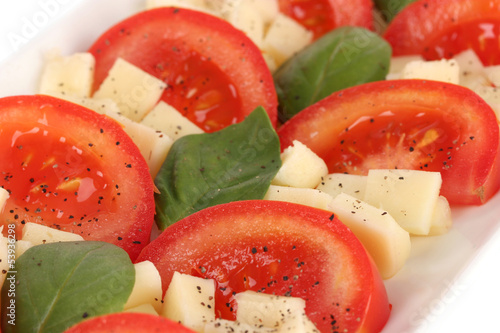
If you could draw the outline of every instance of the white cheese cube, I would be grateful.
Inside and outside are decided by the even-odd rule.
[[[25,241],[32,242],[33,246],[43,244],[56,242],[77,241],[82,241],[84,240],[80,235],[73,233],[55,229],[39,224],[31,222],[27,222],[23,227],[21,239]]]
[[[350,195],[359,199],[363,199],[365,191],[367,180],[367,176],[359,175],[348,174],[338,173],[332,173],[323,178],[320,183],[317,187],[317,189],[329,194],[333,198],[334,198],[341,193],[345,193]]]
[[[140,121],[149,110],[151,110],[160,98],[166,86],[164,82],[149,74],[121,58],[118,58],[115,62],[110,70],[108,75],[104,80],[98,90],[94,93],[93,97],[98,99],[109,98],[116,102],[122,114],[132,120],[136,121]]]
[[[165,102],[161,101],[145,116],[141,123],[154,129],[162,132],[171,137],[174,141],[183,136],[187,135],[204,133],[205,132],[174,108]]]
[[[484,68],[484,72],[485,72],[487,77],[492,84],[496,87],[500,87],[500,65],[496,65],[492,66],[488,66]]]
[[[10,197],[9,192],[2,187],[0,187],[0,212],[2,212],[9,197]]]
[[[435,209],[433,213],[431,223],[431,227],[428,235],[431,236],[441,235],[448,232],[452,225],[452,220],[451,209],[449,204],[446,198],[440,195],[437,201]]]
[[[263,50],[273,56],[278,67],[285,61],[311,43],[313,39],[313,33],[302,26],[291,18],[281,13],[279,13],[273,21],[264,37],[262,48]]]
[[[177,321],[186,326],[196,331],[201,332],[206,324],[215,320],[214,300],[215,284],[213,280],[200,278],[175,272],[164,297],[164,303],[161,315],[172,320]]]
[[[408,56],[402,56],[392,57],[390,61],[390,64],[388,74],[391,75],[396,75],[400,76],[405,66],[409,63],[415,61],[424,61],[423,57],[419,55],[410,55]]]
[[[0,288],[1,288],[5,280],[10,267],[9,262],[10,264],[9,258],[9,238],[2,236],[1,233],[3,229],[3,225],[1,228],[0,226]],[[16,239],[12,238],[11,242],[14,242],[15,240]],[[10,243],[11,244],[10,248],[13,249],[11,245],[15,243]]]
[[[409,233],[402,228],[387,211],[375,207],[371,205],[345,193],[342,193],[335,197],[330,206],[330,210],[346,225],[348,226],[364,246],[373,259],[382,277],[387,279],[395,275],[403,266],[409,256],[411,247],[410,237]]]
[[[293,187],[312,188],[316,188],[321,181],[322,177],[325,177],[328,173],[328,169],[325,162],[309,148],[295,139],[292,146],[286,148],[281,155],[282,165],[272,182],[273,185],[289,186]]]
[[[225,2],[234,4],[229,12],[223,14],[223,17],[236,28],[242,30],[260,49],[262,46],[264,37],[265,25],[264,19],[259,10],[253,3],[251,0],[233,0]]]
[[[284,320],[288,314],[303,313],[305,309],[305,302],[302,298],[294,297],[280,296],[256,292],[254,291],[245,291],[235,295],[237,306],[236,320],[240,322],[256,326],[262,326],[271,328],[282,325]]]
[[[78,53],[68,56],[62,56],[58,53],[54,52],[47,56],[47,59],[42,72],[39,89],[39,93],[51,95],[56,94],[70,95],[80,97],[87,97],[90,95],[93,82],[95,63],[95,59],[91,53]]]
[[[25,252],[34,245],[29,241],[20,239],[22,240],[16,240],[15,248],[16,254],[15,252],[16,260]]]
[[[265,200],[282,201],[300,204],[309,206],[321,209],[327,210],[330,202],[333,198],[328,194],[316,189],[306,188],[300,188],[283,186],[271,185],[263,199]]]
[[[207,13],[215,16],[219,16],[208,7],[205,0],[146,0],[145,9],[151,9],[161,7],[174,7],[185,8],[199,11]]]
[[[124,312],[128,312],[145,313],[155,315],[159,315],[155,308],[152,304],[148,303],[146,304],[142,304],[132,308],[124,309]]]
[[[141,123],[135,122],[114,112],[106,112],[106,115],[114,119],[122,125],[124,130],[131,138],[137,146],[147,163],[152,177],[154,178],[157,174],[163,163],[173,143],[173,139],[162,132],[156,130]]]
[[[433,61],[413,61],[408,63],[404,68],[402,72],[402,79],[425,79],[445,82],[455,84],[459,84],[459,74],[460,72],[458,64],[454,59],[449,60],[445,59]]]
[[[135,281],[133,289],[123,309],[126,310],[131,309],[144,304],[149,304],[153,306],[156,312],[161,311],[162,303],[161,305],[162,295],[162,286],[160,274],[152,262],[148,261],[145,261],[134,264],[135,272]]]
[[[468,49],[454,56],[453,59],[456,60],[459,66],[460,70],[459,84],[466,87],[473,89],[476,87],[483,85],[489,85],[489,81],[486,75],[483,64],[477,55],[472,49]]]
[[[368,174],[366,187],[364,201],[374,206],[387,211],[404,229],[412,234],[419,235],[428,235],[431,225],[432,217],[439,195],[442,181],[440,172],[431,172],[416,170],[405,170],[393,169],[391,170],[370,170]]]
[[[500,88],[488,86],[480,85],[478,85],[473,89],[475,93],[485,100],[486,103],[488,103],[495,113],[497,117],[498,120],[500,120]]]
[[[204,328],[203,333],[276,333],[279,331],[275,328],[259,327],[255,327],[255,326],[237,321],[233,321],[217,318],[217,319],[206,324]]]

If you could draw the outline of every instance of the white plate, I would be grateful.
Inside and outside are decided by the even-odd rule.
[[[500,271],[497,256],[500,252],[500,193],[487,204],[481,207],[453,209],[454,227],[447,235],[433,238],[414,238],[411,257],[401,272],[385,283],[393,308],[390,320],[383,333],[424,332],[486,332],[499,331],[498,304],[500,297]],[[59,48],[64,55],[77,51],[85,51],[100,34],[112,25],[143,8],[144,0],[73,0],[25,0],[16,2],[0,2],[0,97],[11,95],[35,93],[44,53],[53,48]]]

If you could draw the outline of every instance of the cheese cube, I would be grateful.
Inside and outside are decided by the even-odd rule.
[[[283,186],[271,185],[269,189],[263,199],[266,200],[282,201],[300,204],[326,210],[330,202],[333,198],[328,194],[316,189],[291,187]]]
[[[365,191],[367,180],[367,176],[359,175],[348,174],[338,173],[332,173],[323,178],[321,182],[317,187],[317,189],[329,194],[333,198],[334,198],[341,193],[345,193],[350,195],[359,199],[363,199]]]
[[[430,229],[432,218],[439,195],[442,181],[440,172],[429,172],[425,171],[392,169],[393,170],[370,170],[368,174],[366,187],[364,201],[374,206],[387,211],[404,229],[412,234],[419,235],[427,235]]]
[[[152,109],[159,100],[166,86],[164,82],[160,80],[121,58],[118,58],[115,62],[110,70],[108,75],[102,83],[98,90],[94,93],[93,97],[98,99],[105,98],[110,98],[116,102],[122,114],[132,120],[139,121],[143,118],[148,111]]]
[[[445,82],[455,84],[459,84],[459,67],[457,61],[452,59],[451,60],[441,59],[442,60],[430,61],[413,61],[408,63],[404,68],[402,72],[402,79],[425,79]]]
[[[282,165],[272,182],[273,185],[289,186],[293,187],[312,188],[316,188],[321,181],[322,177],[325,177],[328,173],[328,169],[326,164],[322,159],[306,146],[295,139],[292,146],[286,148],[281,155]]]
[[[348,226],[361,242],[373,259],[382,277],[387,279],[395,275],[403,266],[409,256],[411,248],[410,234],[402,228],[387,211],[375,207],[348,194],[343,193],[335,197],[330,206],[330,210],[346,225]]]
[[[152,305],[155,311],[157,312],[161,311],[162,303],[161,305],[162,295],[162,286],[160,274],[152,262],[148,261],[145,261],[134,264],[135,272],[135,281],[133,289],[124,307],[124,310],[128,310],[146,304]]]

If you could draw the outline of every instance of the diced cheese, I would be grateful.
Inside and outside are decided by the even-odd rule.
[[[98,90],[94,93],[93,97],[98,99],[109,98],[116,102],[122,114],[132,120],[139,121],[143,118],[148,111],[152,109],[159,100],[166,86],[164,82],[160,80],[121,58],[118,58],[115,62],[110,70],[108,75],[104,80]]]
[[[317,155],[305,145],[295,139],[292,146],[286,148],[281,155],[282,165],[272,182],[273,185],[289,186],[293,187],[312,188],[316,188],[321,181],[322,177],[325,177],[328,173],[328,169],[325,162]]]
[[[472,49],[468,49],[454,56],[453,59],[458,63],[460,70],[459,84],[474,90],[477,86],[489,85],[489,81],[486,75],[483,64],[477,55]]]
[[[445,82],[455,84],[459,84],[459,76],[460,70],[457,61],[453,59],[450,60],[442,59],[441,60],[431,61],[413,61],[408,63],[404,68],[402,72],[402,79],[425,79]]]
[[[280,12],[273,21],[265,35],[262,47],[263,50],[273,56],[278,67],[285,61],[312,42],[313,37],[313,33],[303,27],[298,23]]]
[[[329,194],[334,199],[339,193],[345,193],[350,195],[359,199],[363,199],[365,191],[367,179],[367,176],[339,173],[332,173],[323,178],[320,183],[317,187],[317,189]]]
[[[105,112],[109,117],[113,118],[121,124],[124,130],[131,138],[137,146],[147,163],[152,177],[155,177],[164,161],[173,143],[173,139],[162,132],[158,131],[141,123],[135,122],[114,112]]]
[[[256,327],[252,325],[239,322],[240,321],[234,321],[223,319],[217,318],[217,319],[206,324],[204,327],[203,333],[277,333],[278,329],[274,328],[260,327]]]
[[[227,0],[223,2],[231,6],[222,14],[225,19],[235,27],[241,30],[260,48],[262,47],[265,29],[265,21],[258,8],[253,3],[251,0]]]
[[[15,248],[16,254],[15,252],[16,260],[25,252],[30,248],[33,246],[34,246],[32,242],[27,240],[22,240],[22,239],[16,241]]]
[[[4,226],[1,226],[0,229],[0,289],[3,284],[5,280],[10,267],[9,262],[9,238],[2,236],[1,234],[3,230]],[[14,238],[10,238],[13,240],[10,242],[14,241]]]
[[[8,199],[10,196],[8,191],[2,187],[0,187],[0,212],[2,212]]]
[[[428,236],[442,235],[448,232],[452,225],[452,220],[451,209],[449,204],[446,198],[442,196],[439,196],[432,217],[431,221],[431,225]]]
[[[395,275],[403,266],[410,254],[411,244],[409,233],[402,228],[387,211],[375,207],[371,205],[345,193],[342,193],[335,197],[330,206],[330,210],[338,217],[340,221],[347,225],[362,243],[375,262],[379,271],[385,280]]]
[[[282,201],[300,204],[326,210],[330,202],[333,198],[328,194],[316,189],[291,187],[283,186],[271,185],[269,189],[264,197],[264,200]]]
[[[392,77],[396,78],[400,78],[403,70],[406,65],[411,62],[416,61],[423,61],[424,59],[419,55],[411,55],[407,56],[402,56],[392,57],[390,61],[390,65],[388,73],[388,75],[394,76]]]
[[[69,56],[62,56],[55,51],[48,55],[43,70],[39,87],[39,93],[51,95],[58,94],[69,95],[79,97],[86,97],[90,96],[94,73],[95,63],[95,59],[91,53],[76,53]]]
[[[174,141],[183,136],[187,135],[204,133],[204,131],[193,123],[174,108],[165,102],[161,101],[145,116],[141,123],[154,129],[162,132],[171,137]]]
[[[419,235],[428,235],[431,225],[432,217],[439,195],[442,181],[440,172],[431,172],[425,171],[392,169],[390,170],[370,170],[368,174],[366,187],[364,201],[374,206],[387,211],[404,229],[412,234]]]
[[[500,87],[500,65],[496,65],[492,66],[488,66],[484,68],[486,75],[490,82],[496,87]]]
[[[164,297],[164,304],[162,310],[161,315],[172,320],[177,321],[186,326],[201,333],[205,324],[215,320],[214,300],[215,284],[213,280],[200,278],[175,272],[169,285]]]
[[[146,304],[142,304],[132,308],[126,309],[124,309],[124,312],[130,312],[145,313],[155,315],[159,315],[155,308],[152,304],[148,303]]]
[[[135,281],[133,289],[124,307],[125,310],[132,309],[141,305],[148,304],[153,306],[156,312],[160,312],[162,305],[161,301],[162,299],[162,290],[161,277],[158,271],[152,262],[148,261],[145,261],[134,264],[135,272]]]
[[[31,222],[27,222],[23,227],[21,239],[25,241],[28,241],[35,245],[57,242],[78,241],[84,241],[83,237],[77,234],[51,228],[44,225],[39,224]]]

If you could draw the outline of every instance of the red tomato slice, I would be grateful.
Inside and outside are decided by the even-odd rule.
[[[490,106],[469,89],[460,86],[439,82],[414,80],[372,82],[335,93],[302,111],[282,126],[278,132],[283,150],[291,145],[293,140],[299,140],[325,160],[330,172],[365,174],[371,169],[412,169],[441,172],[443,182],[441,193],[453,204],[480,204],[485,202],[497,192],[500,186],[499,129],[496,117]]]
[[[373,29],[373,2],[369,0],[279,0],[280,11],[298,22],[303,26],[314,33],[314,40],[337,27],[347,25],[364,27],[368,29]]]
[[[394,56],[420,54],[426,59],[433,60],[452,57],[456,54],[469,48],[474,50],[485,65],[491,65],[500,64],[500,46],[498,41],[500,37],[500,0],[419,0],[409,5],[399,13],[389,25],[384,35],[385,39],[392,45]]]
[[[92,46],[89,51],[96,57],[95,80],[93,90],[97,90],[116,59],[120,57],[126,60],[167,83],[168,87],[162,96],[162,100],[171,105],[208,133],[240,121],[258,106],[265,107],[274,126],[277,121],[277,97],[272,77],[260,51],[246,35],[225,21],[204,13],[186,9],[170,8],[158,8],[137,14],[117,24],[103,34]]]
[[[114,332],[127,333],[146,333],[157,332],[180,333],[194,333],[196,332],[178,323],[163,317],[155,315],[142,313],[115,313],[106,315],[94,317],[79,323],[66,330],[64,333],[110,333]]]
[[[48,96],[10,96],[0,99],[0,167],[2,174],[0,186],[8,190],[10,195],[0,219],[5,233],[9,224],[16,224],[16,233],[20,239],[23,226],[26,222],[33,222],[81,235],[85,240],[98,240],[112,243],[125,249],[133,260],[148,242],[154,218],[154,186],[146,162],[133,142],[116,122],[81,106]]]
[[[217,315],[227,319],[235,319],[233,294],[247,290],[259,291],[273,294],[300,297],[306,300],[306,313],[321,332],[343,331],[356,332],[379,332],[386,323],[390,310],[384,285],[374,264],[359,241],[350,230],[329,212],[301,205],[272,201],[257,200],[234,202],[211,207],[191,215],[168,228],[142,251],[137,261],[151,260],[160,272],[165,292],[175,271],[216,280],[215,306]]]

